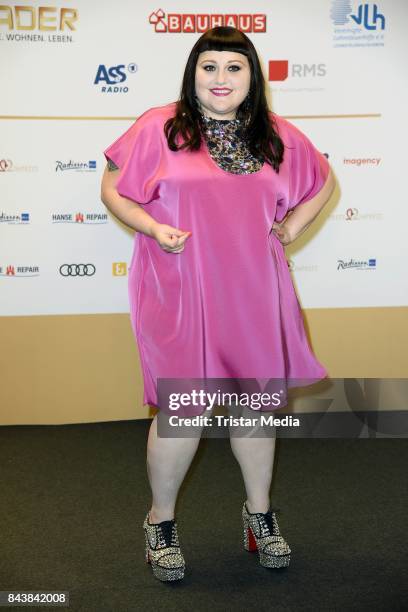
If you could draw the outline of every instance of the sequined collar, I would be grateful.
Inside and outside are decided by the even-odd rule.
[[[230,173],[237,174],[247,174],[257,172],[262,168],[263,160],[254,157],[249,149],[243,128],[244,124],[239,118],[231,119],[217,119],[205,116],[201,113],[201,127],[209,153],[218,166]]]
[[[204,124],[209,127],[219,127],[217,126],[224,127],[238,127],[243,124],[239,118],[231,119],[220,119],[207,116],[201,113],[201,117]]]

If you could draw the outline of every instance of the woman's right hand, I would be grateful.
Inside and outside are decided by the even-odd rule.
[[[171,253],[181,253],[184,249],[186,240],[193,233],[190,231],[183,231],[181,230],[166,224],[155,223],[151,230],[151,237],[155,239],[161,248],[165,251]]]

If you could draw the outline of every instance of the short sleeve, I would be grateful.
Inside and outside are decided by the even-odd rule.
[[[158,122],[149,110],[138,118],[127,131],[120,136],[114,143],[104,150],[106,160],[110,159],[120,170],[119,178],[116,184],[116,188],[119,194],[140,204],[147,204],[158,196],[160,167],[163,150],[163,144]]]
[[[292,210],[297,206],[311,199],[317,195],[323,187],[329,175],[330,167],[328,160],[314,145],[307,136],[291,123],[285,122],[289,125],[288,136],[289,149],[286,154],[290,155],[289,183],[288,206],[288,210]]]

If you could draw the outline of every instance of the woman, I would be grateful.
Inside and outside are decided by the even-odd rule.
[[[104,152],[108,163],[102,181],[102,202],[124,223],[136,230],[133,256],[129,270],[129,291],[132,327],[138,343],[144,379],[144,402],[160,407],[157,392],[157,379],[193,379],[224,378],[285,379],[290,387],[300,380],[310,382],[324,378],[328,374],[312,353],[305,334],[299,303],[290,276],[283,249],[308,227],[332,194],[334,180],[327,160],[294,125],[269,111],[265,94],[265,84],[256,50],[246,35],[232,27],[216,27],[202,35],[193,48],[187,61],[179,101],[145,111],[135,123]],[[163,581],[183,578],[185,565],[179,542],[174,513],[178,491],[198,446],[200,437],[166,438],[157,436],[157,414],[150,427],[147,454],[147,467],[152,493],[152,506],[145,519],[146,560],[151,563],[155,577]],[[269,498],[276,438],[250,438],[230,436],[232,449],[242,471],[247,497],[242,510],[245,549],[258,550],[260,563],[266,567],[288,566],[291,550],[281,534]]]

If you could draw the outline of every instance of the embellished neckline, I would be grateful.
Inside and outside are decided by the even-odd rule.
[[[252,154],[249,148],[247,140],[245,135],[244,122],[241,118],[227,119],[217,119],[200,113],[201,127],[206,143],[206,147],[210,156],[221,169],[233,174],[250,174],[255,173],[261,170],[263,165],[263,159],[259,159]]]
[[[237,125],[241,124],[241,120],[239,118],[229,119],[220,119],[207,116],[201,113],[201,116],[203,120],[207,123],[222,124],[237,124]]]

